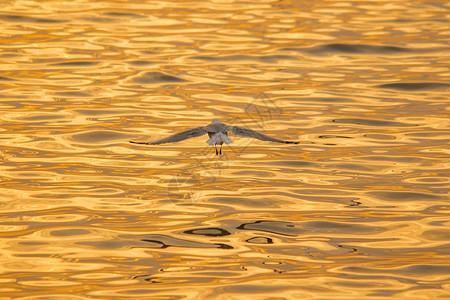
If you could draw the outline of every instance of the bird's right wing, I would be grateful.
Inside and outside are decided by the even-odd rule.
[[[268,136],[259,132],[249,129],[241,127],[236,126],[232,126],[231,129],[232,133],[237,135],[249,137],[257,139],[264,141],[269,141],[281,143],[293,144],[297,144],[300,142],[286,141]]]
[[[197,127],[199,128],[190,129],[164,138],[149,142],[138,142],[130,141],[131,143],[140,144],[156,145],[157,144],[172,143],[182,141],[190,138],[197,137],[203,135],[207,133],[207,130],[203,127]]]

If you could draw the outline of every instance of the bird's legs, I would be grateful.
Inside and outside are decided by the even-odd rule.
[[[222,146],[221,144],[219,149],[218,150],[217,145],[216,143],[215,146],[216,155],[222,155]]]

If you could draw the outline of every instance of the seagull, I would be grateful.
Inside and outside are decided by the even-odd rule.
[[[148,142],[140,142],[130,141],[130,143],[139,144],[153,145],[178,142],[191,138],[208,134],[209,138],[206,142],[210,145],[215,147],[216,155],[222,155],[222,147],[223,143],[228,144],[232,143],[228,136],[228,131],[236,135],[254,138],[259,140],[290,144],[297,144],[300,142],[286,141],[268,136],[259,132],[249,129],[237,126],[230,126],[221,122],[217,119],[214,119],[209,125],[191,129],[157,140]],[[221,145],[218,150],[217,145]]]

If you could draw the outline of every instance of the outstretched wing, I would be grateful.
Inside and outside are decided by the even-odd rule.
[[[297,144],[300,142],[286,141],[282,140],[268,136],[259,132],[249,129],[236,126],[232,126],[231,129],[232,133],[237,135],[254,138],[260,140],[265,141],[269,141],[281,143],[293,144]]]
[[[149,142],[138,142],[130,141],[130,143],[141,144],[155,145],[157,144],[172,143],[182,141],[190,138],[197,137],[203,135],[207,133],[207,130],[202,127],[197,127],[199,128],[190,129],[161,139]]]

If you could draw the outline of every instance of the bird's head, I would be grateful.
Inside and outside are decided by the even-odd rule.
[[[219,119],[216,118],[212,120],[212,123],[220,123]]]

